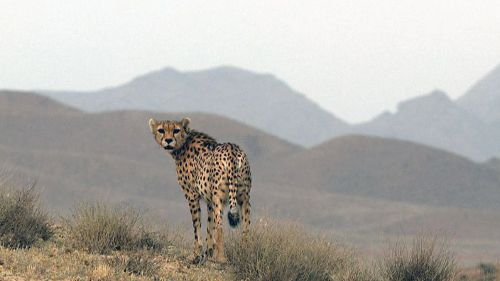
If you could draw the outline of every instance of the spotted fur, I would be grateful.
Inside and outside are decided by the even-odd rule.
[[[215,139],[205,134],[189,128],[190,119],[185,118],[180,121],[158,121],[154,119],[149,120],[150,129],[157,143],[164,149],[168,151],[175,161],[178,180],[190,208],[194,230],[194,239],[195,263],[203,262],[205,256],[211,257],[215,255],[216,260],[224,262],[222,219],[224,206],[229,205],[228,219],[230,226],[235,227],[240,223],[240,215],[243,222],[243,233],[247,234],[250,221],[250,203],[251,175],[250,168],[246,154],[238,145],[231,143],[217,143]],[[208,221],[207,226],[206,251],[203,252],[200,232],[201,224],[200,218],[201,214],[200,199],[204,200],[207,205]]]

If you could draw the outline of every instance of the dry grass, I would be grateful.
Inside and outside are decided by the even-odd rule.
[[[193,267],[183,253],[188,251],[171,245],[158,250],[139,249],[128,251],[113,251],[107,254],[99,254],[73,248],[68,241],[74,239],[67,235],[68,231],[64,226],[55,228],[55,235],[47,241],[26,249],[13,249],[0,247],[0,280],[170,280],[195,280],[199,281],[206,280],[221,281],[234,280],[231,273],[213,264],[209,264],[202,266]]]
[[[159,233],[152,232],[144,227],[143,220],[139,212],[135,209],[115,206],[108,206],[103,203],[85,204],[77,205],[70,217],[64,220],[70,239],[71,245],[76,248],[85,250],[91,253],[105,254],[115,250],[133,250],[137,249],[160,250],[166,246],[166,239]]]
[[[368,274],[361,267],[359,262],[353,255],[351,251],[321,237],[308,234],[295,224],[279,224],[272,222],[262,221],[251,227],[247,240],[243,240],[239,234],[231,235],[226,243],[226,251],[230,264],[238,275],[247,280],[277,281],[284,280],[369,280]]]
[[[413,243],[410,248],[406,243],[402,242],[396,243],[389,252],[383,261],[380,267],[381,274],[384,280],[391,281],[448,281],[454,279],[456,271],[456,263],[454,257],[446,247],[444,242],[438,242],[435,238],[431,238],[424,236],[420,236],[414,239]]]
[[[40,208],[39,201],[39,197],[35,190],[35,183],[33,182],[25,187],[14,187],[5,182],[0,184],[0,244],[7,247],[14,248],[23,248],[30,247],[36,242],[40,240],[46,240],[50,238],[51,234],[50,224],[47,214]]]
[[[22,249],[12,250],[4,248],[0,248],[0,256],[2,260],[3,278],[8,280],[14,276],[31,280],[61,280],[65,279],[78,280],[127,280],[131,275],[137,280],[148,280],[149,276],[141,275],[133,275],[123,271],[123,268],[119,266],[113,266],[110,261],[114,256],[92,254],[85,251],[80,251],[65,247],[64,237],[62,236],[37,247],[33,247],[29,249]]]

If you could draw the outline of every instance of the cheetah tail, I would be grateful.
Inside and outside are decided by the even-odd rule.
[[[234,228],[238,226],[240,222],[240,219],[239,212],[233,213],[230,210],[228,213],[228,220],[231,227]]]
[[[228,220],[231,227],[233,228],[237,227],[240,221],[240,217],[239,210],[236,197],[237,195],[237,189],[235,185],[230,183],[229,188],[229,199],[230,207],[228,213]]]

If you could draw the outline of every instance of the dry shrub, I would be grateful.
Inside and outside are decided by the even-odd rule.
[[[66,225],[69,233],[70,243],[76,248],[83,249],[91,253],[105,254],[115,250],[134,250],[139,249],[160,250],[167,244],[162,235],[146,230],[140,213],[136,209],[114,206],[108,206],[103,203],[85,204],[81,204],[74,208],[71,216],[64,221]]]
[[[497,279],[497,269],[495,265],[491,263],[480,263],[478,266],[480,270],[481,274],[480,281],[493,281]]]
[[[455,276],[456,263],[454,257],[447,248],[445,242],[438,242],[437,238],[432,238],[424,236],[420,236],[415,238],[411,247],[403,242],[396,243],[382,262],[380,270],[384,280],[393,281],[445,281],[452,280]]]
[[[0,184],[0,241],[1,245],[12,248],[24,248],[31,247],[37,240],[46,240],[50,238],[52,234],[47,213],[41,209],[39,201],[39,195],[35,190],[35,183],[33,182],[22,188],[14,188],[9,184],[4,182]]]
[[[273,222],[261,222],[252,226],[248,235],[247,239],[242,240],[241,234],[230,234],[226,243],[226,253],[230,264],[240,278],[251,280],[273,281],[286,280],[368,280],[369,278],[366,272],[362,270],[359,263],[353,256],[351,252],[322,237],[309,234],[295,224],[280,224]]]

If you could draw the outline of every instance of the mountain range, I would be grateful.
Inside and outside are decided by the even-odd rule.
[[[138,77],[129,82],[117,87],[108,88],[92,92],[43,92],[48,96],[70,105],[89,112],[100,112],[118,110],[146,110],[160,112],[198,112],[222,115],[263,130],[302,146],[308,147],[329,139],[348,128],[347,124],[324,110],[301,94],[295,91],[274,76],[267,74],[260,74],[233,67],[219,67],[209,70],[186,72],[180,72],[172,68],[167,68]]]
[[[464,259],[471,261],[498,259],[500,251],[498,236],[500,229],[500,171],[497,159],[484,163],[476,163],[464,157],[439,149],[407,141],[356,135],[338,137],[311,148],[296,145],[258,129],[219,115],[203,113],[166,113],[134,110],[88,113],[33,93],[0,92],[0,166],[5,173],[19,173],[37,181],[45,205],[54,212],[67,213],[77,201],[96,200],[132,205],[153,212],[158,218],[189,225],[189,214],[182,193],[177,185],[173,161],[154,141],[148,129],[147,121],[151,116],[160,119],[176,119],[189,115],[193,128],[208,133],[222,142],[230,141],[241,144],[249,155],[253,174],[252,203],[254,216],[269,215],[277,219],[292,219],[345,240],[368,252],[379,251],[385,240],[427,231],[451,234]]]
[[[460,106],[481,118],[484,122],[496,125],[498,127],[500,123],[500,65],[495,68],[471,87],[466,94],[459,98],[457,101]]]
[[[495,156],[500,156],[500,128],[492,123],[486,122],[478,116],[464,108],[458,103],[450,99],[444,92],[437,90],[427,95],[411,99],[400,103],[395,113],[384,113],[378,116],[371,121],[354,127],[353,130],[359,134],[372,135],[413,141],[460,154],[476,161],[484,161]]]
[[[308,148],[327,141],[335,137],[348,134],[358,134],[393,138],[421,143],[463,155],[475,161],[484,161],[500,154],[500,64],[456,101],[450,99],[444,91],[436,90],[428,94],[401,102],[395,113],[386,112],[365,123],[359,124],[349,124],[341,120],[293,89],[273,75],[256,73],[234,67],[221,67],[198,71],[181,72],[171,68],[167,68],[140,76],[122,85],[89,92],[59,91],[40,91],[45,95],[67,104],[88,112],[101,112],[121,110],[146,110],[158,112],[199,112],[221,115],[260,129],[297,145]]]

